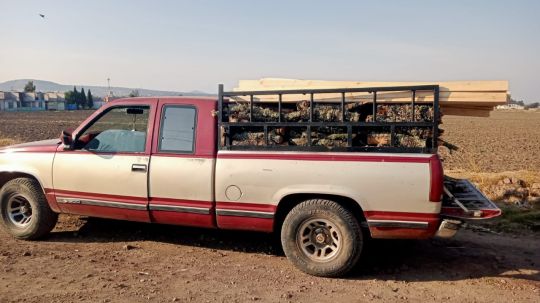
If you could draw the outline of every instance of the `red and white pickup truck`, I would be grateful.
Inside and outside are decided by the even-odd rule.
[[[218,119],[218,104],[224,100],[220,99],[185,97],[131,98],[110,102],[95,112],[74,131],[65,131],[59,139],[20,144],[0,149],[0,193],[1,223],[10,234],[19,239],[37,239],[49,233],[57,223],[57,214],[62,213],[135,221],[224,229],[233,229],[280,233],[285,254],[301,271],[320,276],[340,276],[351,270],[360,259],[365,237],[423,239],[435,236],[453,236],[463,217],[487,218],[499,215],[501,211],[489,201],[473,209],[466,209],[458,195],[476,195],[476,200],[482,200],[482,195],[463,180],[444,179],[443,169],[437,154],[421,153],[249,150],[220,150]],[[443,207],[443,195],[449,202]]]

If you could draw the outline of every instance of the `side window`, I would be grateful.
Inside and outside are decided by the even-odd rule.
[[[196,117],[196,111],[194,107],[180,106],[165,106],[162,116],[159,143],[159,151],[163,152],[182,153],[193,153],[194,149],[194,141]]]
[[[77,148],[99,152],[144,152],[145,150],[148,126],[149,110],[149,106],[127,106],[125,107],[115,107],[109,110],[90,126],[84,132],[77,140]]]

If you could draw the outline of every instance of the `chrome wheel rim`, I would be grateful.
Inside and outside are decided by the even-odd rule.
[[[32,220],[32,209],[31,205],[28,200],[24,197],[20,195],[15,195],[10,197],[8,201],[7,206],[8,217],[12,224],[18,227],[24,228],[30,224]]]
[[[302,223],[297,234],[297,243],[302,252],[311,260],[319,262],[326,262],[334,258],[340,250],[342,246],[342,234],[338,227],[333,223],[325,219],[310,219]]]

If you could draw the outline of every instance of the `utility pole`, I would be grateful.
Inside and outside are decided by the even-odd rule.
[[[107,78],[108,84],[108,96],[110,97],[112,94],[110,84],[110,78]]]

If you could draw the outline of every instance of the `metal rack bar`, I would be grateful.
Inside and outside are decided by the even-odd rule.
[[[405,127],[430,127],[434,124],[431,122],[354,122],[313,122],[312,123],[306,122],[251,122],[243,122],[227,123],[228,125],[233,126],[241,126],[245,127],[250,126],[262,126],[269,125],[273,126],[292,127],[296,126],[301,127],[305,127],[309,125],[319,127],[325,126],[338,127],[345,127],[349,125],[356,126],[388,126],[393,125]]]
[[[307,128],[307,134],[306,134],[307,136],[308,146],[312,146],[311,130],[311,125],[308,125]]]
[[[269,140],[268,126],[266,124],[264,127],[264,140],[265,146],[268,146]]]
[[[313,122],[314,103],[314,95],[312,92],[310,95],[310,107],[309,118],[309,122]]]
[[[254,100],[254,96],[252,95],[250,95],[250,122],[253,122],[253,111],[254,103],[253,105]]]
[[[355,88],[321,89],[305,89],[283,90],[252,91],[230,92],[224,92],[223,95],[225,97],[248,95],[252,94],[255,95],[259,95],[294,94],[298,95],[310,93],[316,94],[337,93],[371,92],[398,91],[406,91],[417,90],[433,91],[439,85],[418,85],[416,86],[405,86],[383,87]]]
[[[324,146],[288,146],[272,145],[270,149],[277,151],[303,151],[326,152],[330,151],[335,152],[380,152],[403,153],[425,153],[430,152],[430,149],[422,148],[394,147],[374,147],[350,147],[352,148],[344,147],[335,147],[330,150]],[[244,145],[245,146],[230,146],[222,148],[228,150],[239,150],[262,151],[269,151],[269,146]]]
[[[377,91],[374,91],[373,94],[373,122],[375,122],[378,120],[376,119],[377,113]]]
[[[282,114],[282,94],[279,94],[278,105],[278,122],[281,122]]]
[[[394,147],[396,142],[395,130],[395,126],[393,123],[390,127],[391,131],[390,132],[390,146]]]
[[[412,121],[414,122],[416,120],[415,117],[415,104],[416,94],[416,90],[412,90]]]
[[[347,128],[347,145],[350,149],[352,146],[352,125],[348,125]]]
[[[438,85],[436,85],[434,89],[434,102],[433,104],[434,108],[433,127],[433,131],[432,135],[433,135],[432,141],[432,145],[431,147],[435,149],[437,148],[438,133],[439,115],[439,105],[440,89]]]
[[[223,84],[219,84],[218,89],[218,122],[221,123],[222,123],[223,113],[224,92],[224,88]]]
[[[225,143],[228,147],[229,146],[231,145],[230,128],[228,125],[226,128],[225,126]]]
[[[341,121],[344,122],[345,122],[345,94],[343,91],[341,94]]]

